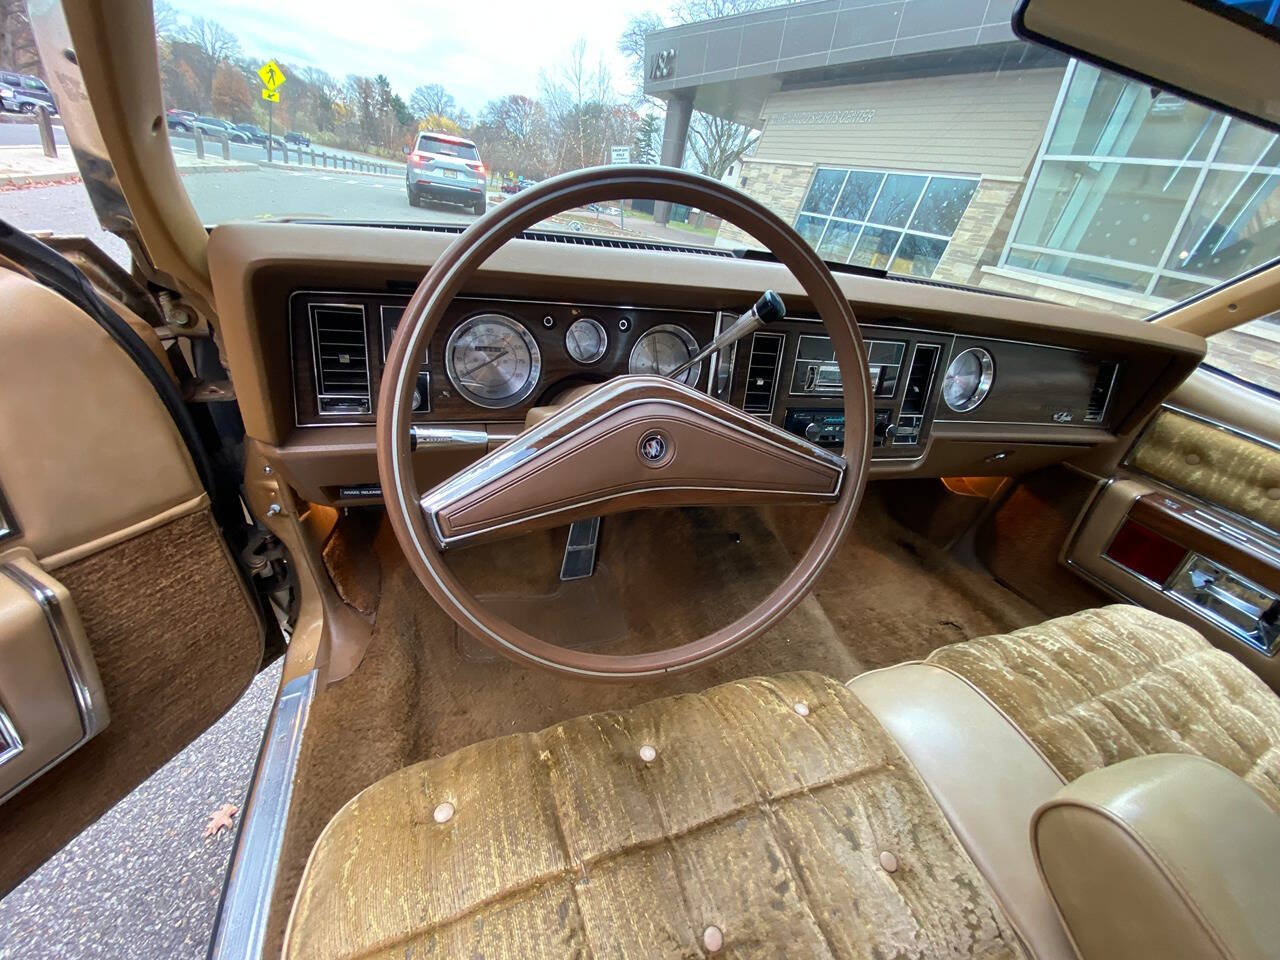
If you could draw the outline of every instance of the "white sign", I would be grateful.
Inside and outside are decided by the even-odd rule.
[[[612,146],[610,149],[610,161],[611,165],[624,165],[631,163],[631,148],[627,146]]]
[[[771,115],[765,118],[771,123],[777,125],[840,125],[870,123],[874,121],[876,114],[876,108],[863,108],[859,109],[820,111],[786,112]]]

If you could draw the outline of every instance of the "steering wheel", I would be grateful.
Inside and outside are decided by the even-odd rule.
[[[826,265],[792,228],[756,201],[719,181],[675,169],[652,166],[612,166],[575,171],[540,183],[504,201],[473,222],[432,266],[411,298],[393,340],[381,383],[377,415],[377,458],[382,489],[392,528],[415,574],[434,599],[464,630],[515,660],[577,677],[613,680],[652,677],[699,666],[762,634],[796,606],[827,564],[853,518],[864,489],[870,450],[872,403],[865,352],[853,312]],[[450,304],[484,262],[507,241],[546,218],[569,209],[622,197],[670,201],[705,210],[742,228],[770,250],[794,275],[825,325],[842,375],[846,433],[842,457],[677,381],[657,376],[620,375],[577,399],[423,495],[417,488],[411,461],[412,401],[419,361]],[[789,574],[753,609],[709,635],[663,650],[627,655],[579,652],[534,636],[487,610],[448,568],[443,553],[461,544],[513,536],[600,515],[650,507],[824,503],[830,506],[815,538]]]

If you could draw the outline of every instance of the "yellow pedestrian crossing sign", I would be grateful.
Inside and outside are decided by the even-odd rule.
[[[263,100],[273,103],[280,103],[280,94],[279,90],[274,90],[262,89],[261,94]]]
[[[258,74],[266,91],[275,91],[287,80],[281,68],[274,60],[270,60],[258,69]],[[264,92],[264,99],[271,99],[277,103],[279,97],[273,98],[266,97]]]

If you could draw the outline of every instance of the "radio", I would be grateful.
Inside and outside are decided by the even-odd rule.
[[[845,419],[843,410],[808,408],[787,408],[784,424],[785,429],[818,445],[835,447],[843,446],[845,435]],[[873,447],[880,447],[891,441],[895,432],[892,409],[876,408],[874,417]]]

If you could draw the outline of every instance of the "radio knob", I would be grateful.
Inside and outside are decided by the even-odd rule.
[[[804,429],[804,437],[811,442],[817,442],[821,434],[821,429],[818,423],[814,422],[810,422]]]
[[[896,427],[891,421],[876,421],[874,431],[876,436],[887,440],[893,437],[896,433]]]

